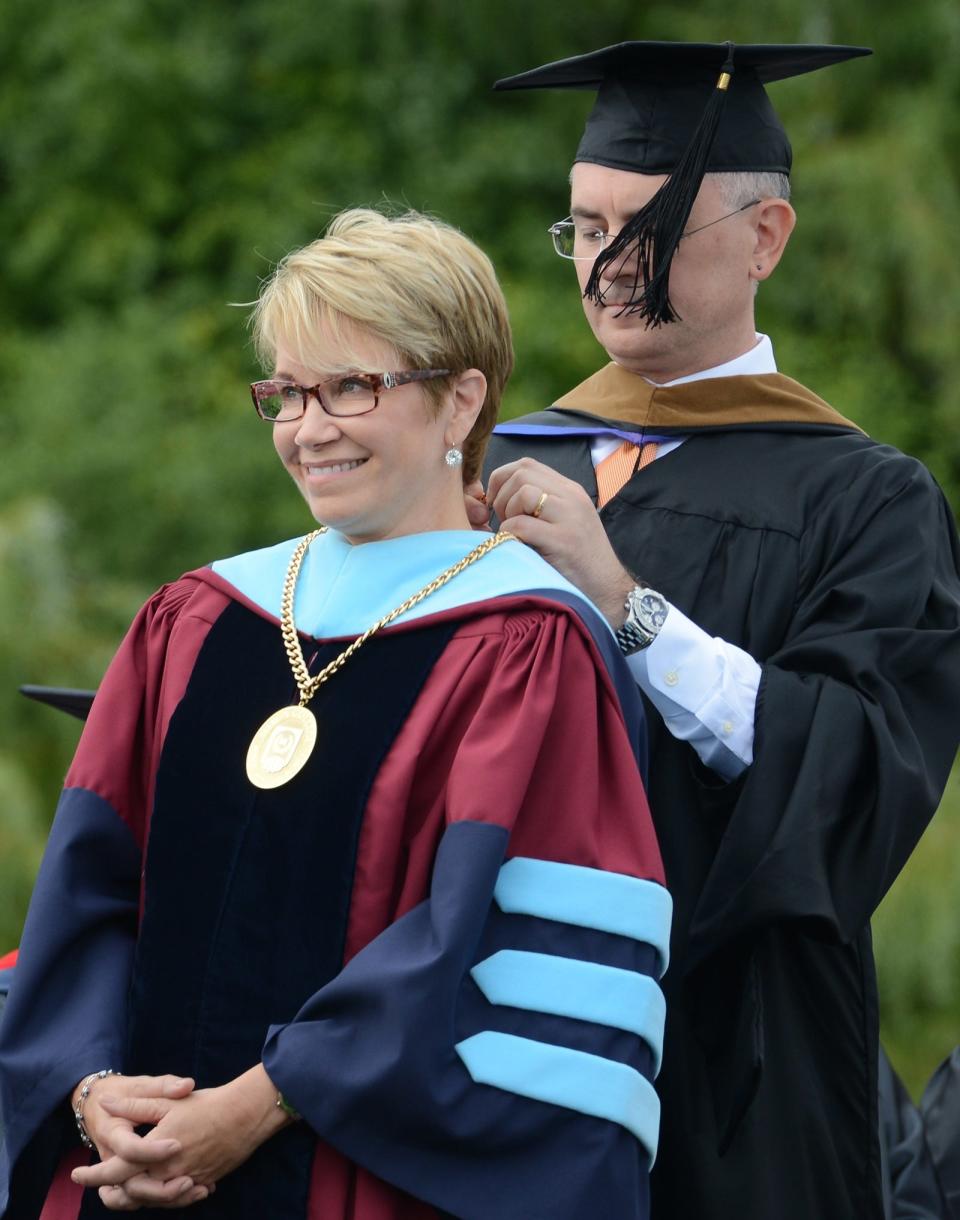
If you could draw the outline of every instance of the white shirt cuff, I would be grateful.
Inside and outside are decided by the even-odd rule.
[[[671,604],[662,630],[651,646],[626,658],[636,681],[663,717],[664,723],[673,736],[689,742],[705,764],[727,781],[737,778],[752,762],[757,692],[762,671],[760,666],[745,650],[709,635]]]

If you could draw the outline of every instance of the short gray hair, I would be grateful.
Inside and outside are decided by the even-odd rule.
[[[725,206],[733,209],[742,207],[757,199],[778,198],[789,201],[791,193],[790,180],[787,174],[766,171],[754,172],[732,172],[712,173],[707,176],[718,185]]]

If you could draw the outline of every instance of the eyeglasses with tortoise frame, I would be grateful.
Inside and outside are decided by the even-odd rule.
[[[423,369],[377,373],[347,373],[325,379],[313,386],[304,386],[288,380],[278,378],[251,383],[250,388],[254,406],[260,418],[271,423],[296,421],[304,415],[309,397],[314,397],[325,412],[332,417],[347,417],[365,414],[376,409],[382,392],[408,384],[452,375],[450,369]]]

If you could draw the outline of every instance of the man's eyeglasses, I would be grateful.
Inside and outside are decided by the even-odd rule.
[[[451,369],[426,369],[383,373],[350,373],[329,378],[309,388],[290,381],[277,379],[254,382],[250,387],[254,406],[261,419],[271,423],[295,421],[304,415],[308,399],[313,396],[327,414],[334,417],[358,416],[373,411],[377,406],[382,392],[405,384],[433,379],[450,375]]]
[[[551,236],[556,253],[562,257],[578,261],[592,261],[610,244],[614,236],[594,226],[581,222],[574,221],[572,217],[549,226],[548,232]],[[760,203],[761,199],[755,199],[730,212],[694,229],[687,230],[681,236],[681,240],[740,213]]]

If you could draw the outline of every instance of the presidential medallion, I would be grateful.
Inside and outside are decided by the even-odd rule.
[[[301,564],[312,541],[327,530],[325,525],[300,540],[292,555],[282,589],[280,623],[283,642],[301,700],[300,704],[283,708],[272,715],[261,725],[250,744],[246,760],[246,771],[251,784],[262,789],[273,789],[285,784],[303,769],[315,745],[317,733],[316,720],[306,705],[326,681],[335,674],[368,639],[492,550],[513,537],[505,531],[489,537],[464,557],[371,626],[314,676],[309,673],[295,625],[293,610],[295,589]]]
[[[281,709],[271,715],[260,727],[251,742],[246,756],[246,771],[251,784],[262,789],[273,789],[286,783],[301,771],[312,753],[317,738],[317,724],[313,713],[306,707],[293,705]]]

